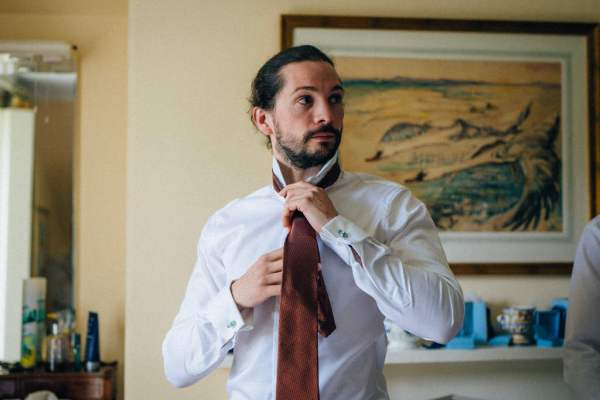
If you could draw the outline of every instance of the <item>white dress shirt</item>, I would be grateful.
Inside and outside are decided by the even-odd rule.
[[[564,377],[581,399],[589,399],[600,400],[600,257],[600,215],[588,223],[579,242],[574,262],[570,288],[569,305],[567,315],[564,367]]]
[[[442,343],[451,339],[462,326],[464,308],[462,291],[449,268],[434,225],[424,205],[400,185],[364,174],[342,172],[336,183],[325,189],[339,214],[325,225],[317,237],[323,275],[336,323],[336,330],[327,338],[318,335],[319,388],[321,400],[365,400],[388,399],[383,369],[387,343],[383,322],[385,317],[417,336]],[[192,384],[219,366],[229,350],[234,349],[234,357],[227,385],[231,400],[261,400],[274,399],[276,377],[279,309],[279,298],[273,298],[241,314],[230,293],[230,283],[240,277],[261,255],[283,247],[287,232],[281,222],[283,200],[271,186],[267,186],[241,199],[235,200],[214,214],[203,229],[198,246],[198,257],[179,312],[162,345],[166,378],[174,385],[180,387]],[[334,156],[309,182],[314,183],[327,173],[335,161]],[[278,162],[273,159],[273,172],[285,183]]]

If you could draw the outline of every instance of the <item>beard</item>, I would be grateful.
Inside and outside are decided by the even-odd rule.
[[[342,132],[342,128],[338,130],[330,124],[324,125],[314,130],[307,131],[299,141],[287,140],[282,136],[291,136],[283,134],[280,128],[276,122],[275,127],[276,129],[275,134],[277,141],[276,146],[281,153],[285,156],[294,167],[301,169],[306,169],[322,165],[332,158],[338,150],[341,140]],[[308,144],[309,140],[315,135],[323,132],[335,134],[334,141],[320,142],[316,150],[309,151]]]

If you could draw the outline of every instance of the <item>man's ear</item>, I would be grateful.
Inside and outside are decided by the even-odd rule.
[[[274,130],[273,121],[271,113],[263,109],[255,106],[252,110],[252,119],[255,125],[264,135],[269,136],[273,134]]]

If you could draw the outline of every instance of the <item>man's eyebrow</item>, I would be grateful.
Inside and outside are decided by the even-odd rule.
[[[292,94],[302,90],[313,91],[317,91],[317,88],[313,86],[300,86],[302,87],[297,87],[292,93]],[[337,90],[344,92],[344,89],[341,83],[336,85],[332,88],[332,91],[339,91]]]

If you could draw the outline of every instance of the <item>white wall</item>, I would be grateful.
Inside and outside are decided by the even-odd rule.
[[[197,238],[209,215],[227,202],[270,182],[270,156],[250,124],[246,113],[250,82],[259,66],[279,49],[281,13],[382,16],[535,20],[600,21],[600,7],[597,0],[577,0],[485,1],[459,0],[448,2],[425,0],[391,1],[387,0],[277,1],[209,1],[183,0],[173,3],[154,0],[131,0],[129,11],[129,107],[127,210],[126,350],[126,397],[131,398],[225,399],[226,370],[219,370],[191,388],[175,390],[163,378],[160,348],[162,339],[176,313],[193,265]],[[465,292],[474,292],[497,304],[524,303],[546,306],[553,297],[568,295],[568,277],[461,277]],[[393,398],[398,398],[407,372],[399,368],[387,368]],[[523,375],[535,377],[541,366],[534,367]],[[428,371],[439,376],[444,370],[432,366]],[[493,390],[494,384],[481,382]],[[403,390],[406,398],[415,398]],[[409,385],[409,391],[419,388]]]
[[[553,361],[527,361],[509,362],[505,361],[489,363],[462,363],[426,364],[395,366],[386,366],[385,371],[388,382],[388,389],[392,399],[428,400],[453,394],[467,397],[468,399],[503,400],[572,400],[572,394],[568,386],[562,382],[562,362],[555,360]]]

